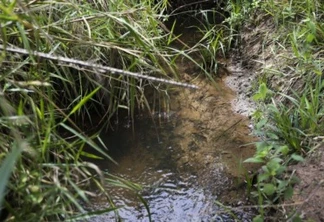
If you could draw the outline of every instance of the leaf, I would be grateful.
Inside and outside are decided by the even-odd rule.
[[[315,38],[315,36],[313,34],[309,33],[306,37],[306,42],[308,43],[312,43]]]
[[[262,98],[260,94],[261,93],[256,93],[256,94],[252,96],[254,97],[252,97],[254,101],[262,100],[260,99]]]
[[[281,166],[277,169],[276,174],[279,175],[280,175],[285,172],[285,171],[287,167],[285,166]]]
[[[284,198],[286,199],[290,199],[293,195],[293,189],[290,185],[289,188],[288,186],[284,193]]]
[[[282,161],[284,160],[278,157],[274,157],[273,159],[272,157],[272,161],[274,161],[278,163],[284,162]]]
[[[72,110],[67,116],[63,122],[70,116],[81,108],[89,99],[93,97],[93,95],[102,87],[100,86],[95,89],[89,94],[81,99],[81,101],[75,106],[74,107]]]
[[[272,133],[267,133],[267,135],[270,139],[274,140],[278,140],[279,138],[276,134]]]
[[[259,174],[258,177],[258,182],[261,182],[266,180],[269,179],[270,175],[269,177],[269,174],[265,173],[261,174]]]
[[[253,218],[253,222],[263,222],[264,220],[262,215],[257,215],[257,216]]]
[[[7,185],[7,183],[14,168],[15,164],[15,163],[23,149],[24,146],[26,146],[24,141],[15,141],[13,145],[12,150],[6,157],[4,161],[2,163],[0,170],[0,175],[1,179],[0,184],[0,209],[2,206],[2,202],[5,196],[6,192],[5,192]]]
[[[91,147],[98,151],[101,154],[106,157],[113,162],[116,163],[108,154],[101,149],[98,145],[93,142],[93,140],[83,135],[67,125],[63,123],[58,124],[60,125],[66,129],[74,135],[79,138],[86,143]]]
[[[101,159],[101,160],[105,158],[98,156],[94,154],[89,153],[84,151],[81,151],[80,155],[93,159]]]
[[[267,164],[267,168],[270,170],[268,171],[276,171],[280,168],[280,164],[278,163],[277,158],[273,158],[275,159],[271,159]]]
[[[304,160],[305,159],[301,156],[296,154],[292,154],[291,157],[292,159],[299,162],[303,162]]]
[[[283,180],[277,180],[278,186],[277,185],[278,190],[282,190],[287,186],[288,182],[289,181]]]
[[[272,147],[272,145],[267,144],[269,143],[263,142],[258,142],[256,143],[257,153],[263,152],[261,151],[266,151],[268,154],[268,152]]]
[[[265,127],[265,123],[266,124],[268,120],[265,118],[261,119],[256,125],[256,129],[261,129],[264,125]]]
[[[264,165],[264,166],[261,167],[261,168],[263,171],[264,172],[268,174],[270,173],[268,167]]]
[[[276,154],[277,155],[280,153],[284,155],[287,155],[289,151],[289,147],[286,145],[282,146],[281,145],[278,149],[277,147]]]
[[[266,96],[268,92],[268,89],[265,83],[261,83],[263,84],[260,84],[258,92],[253,96],[253,100],[257,101],[259,100],[263,100],[261,101],[265,100]]]
[[[259,119],[263,116],[263,112],[259,109],[258,109],[254,111],[252,115],[253,119]]]
[[[265,184],[263,188],[263,192],[267,195],[270,196],[274,194],[276,190],[276,188],[273,184],[269,183],[268,183],[266,184]]]
[[[292,222],[302,222],[303,221],[298,214],[297,216],[295,216],[292,220]]]
[[[252,157],[247,159],[243,162],[246,163],[263,163],[264,161],[264,160],[258,157]]]

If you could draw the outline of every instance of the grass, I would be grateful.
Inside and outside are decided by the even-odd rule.
[[[1,178],[0,189],[1,217],[9,221],[45,221],[76,220],[117,209],[108,192],[102,188],[106,182],[136,190],[131,183],[114,178],[108,181],[98,179],[102,173],[98,167],[84,160],[86,158],[100,158],[83,150],[86,145],[96,150],[102,157],[110,159],[102,147],[94,142],[98,134],[89,136],[81,130],[75,120],[82,122],[93,120],[95,116],[101,116],[103,125],[108,125],[112,116],[118,114],[118,110],[125,109],[132,118],[137,107],[145,107],[149,109],[144,90],[146,86],[153,86],[163,83],[157,88],[165,90],[168,84],[190,87],[190,84],[183,84],[176,81],[177,77],[173,62],[178,53],[163,43],[171,41],[170,34],[161,29],[161,20],[168,1],[159,1],[158,5],[150,1],[81,1],[58,1],[1,1],[0,6],[0,59],[1,67],[0,84],[1,88],[0,147]],[[95,183],[106,197],[111,206],[98,212],[87,212],[81,202],[87,202],[92,194],[87,190],[90,183]],[[143,199],[143,204],[148,207]]]

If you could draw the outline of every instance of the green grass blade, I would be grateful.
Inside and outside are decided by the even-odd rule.
[[[97,91],[102,87],[99,86],[90,93],[86,96],[82,98],[78,104],[74,106],[74,108],[72,110],[67,116],[64,121],[70,116],[76,112],[81,109],[81,108],[88,100],[92,98]]]
[[[81,140],[85,142],[101,154],[113,162],[117,164],[111,157],[107,154],[97,145],[89,138],[81,134],[72,128],[67,125],[63,123],[60,123],[61,126],[66,129],[74,135],[81,139]]]
[[[0,175],[1,179],[0,184],[0,208],[2,207],[3,201],[6,193],[5,191],[11,174],[15,166],[16,161],[19,157],[23,149],[24,143],[24,141],[15,141],[13,144],[12,151],[8,154],[3,162],[1,167],[0,170]],[[1,214],[1,210],[0,212]]]

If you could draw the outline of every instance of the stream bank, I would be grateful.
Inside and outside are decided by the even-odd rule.
[[[252,96],[257,92],[260,83],[266,83],[267,87],[274,92],[275,97],[272,98],[275,103],[283,101],[283,95],[291,95],[295,96],[305,90],[307,73],[303,66],[299,67],[300,64],[293,47],[285,42],[281,42],[281,35],[289,36],[291,30],[283,24],[278,23],[275,16],[273,17],[259,9],[254,11],[244,23],[240,30],[240,44],[235,53],[236,56],[232,56],[233,61],[229,63],[228,69],[234,74],[226,79],[226,83],[237,93],[238,97],[234,100],[234,110],[245,115],[251,115],[249,107],[260,108],[265,105],[265,102],[261,102],[256,105],[252,100]],[[320,222],[324,220],[323,202],[324,196],[324,155],[323,136],[318,136],[310,140],[311,148],[310,152],[303,151],[303,155],[306,156],[305,160],[297,164],[290,165],[285,174],[284,178],[298,177],[298,181],[294,188],[294,193],[291,199],[284,200],[274,207],[277,214],[267,215],[266,219],[270,221],[286,220],[291,221],[294,216],[303,221],[318,221]],[[313,61],[321,60],[321,56],[315,53]],[[302,44],[297,47],[304,47]],[[289,102],[285,105],[289,106]]]

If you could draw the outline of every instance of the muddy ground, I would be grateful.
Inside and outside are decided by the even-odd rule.
[[[254,154],[254,147],[251,143],[256,140],[250,135],[251,131],[249,127],[250,123],[248,118],[232,111],[232,102],[235,98],[235,93],[228,87],[224,83],[223,79],[215,79],[215,84],[211,84],[209,80],[203,77],[199,77],[190,82],[200,87],[197,91],[188,89],[180,90],[171,99],[171,110],[179,110],[177,113],[179,121],[176,124],[176,128],[175,133],[183,138],[179,145],[185,154],[179,159],[180,165],[200,162],[196,169],[201,171],[200,175],[204,175],[204,171],[209,171],[206,177],[210,173],[210,169],[214,166],[215,157],[223,159],[219,162],[224,162],[227,173],[234,177],[241,176],[249,166],[242,164],[240,169],[240,162]],[[186,62],[185,70],[181,72],[188,75],[191,69]],[[208,181],[215,186],[223,180],[218,181]],[[185,67],[180,65],[178,67]]]
[[[291,166],[292,171],[296,173],[300,180],[300,182],[295,188],[295,193],[291,201],[287,201],[288,205],[292,204],[292,206],[282,207],[286,212],[296,211],[295,214],[299,214],[302,219],[312,221],[317,221],[324,222],[324,146],[322,145],[303,163],[299,164],[295,166]]]

